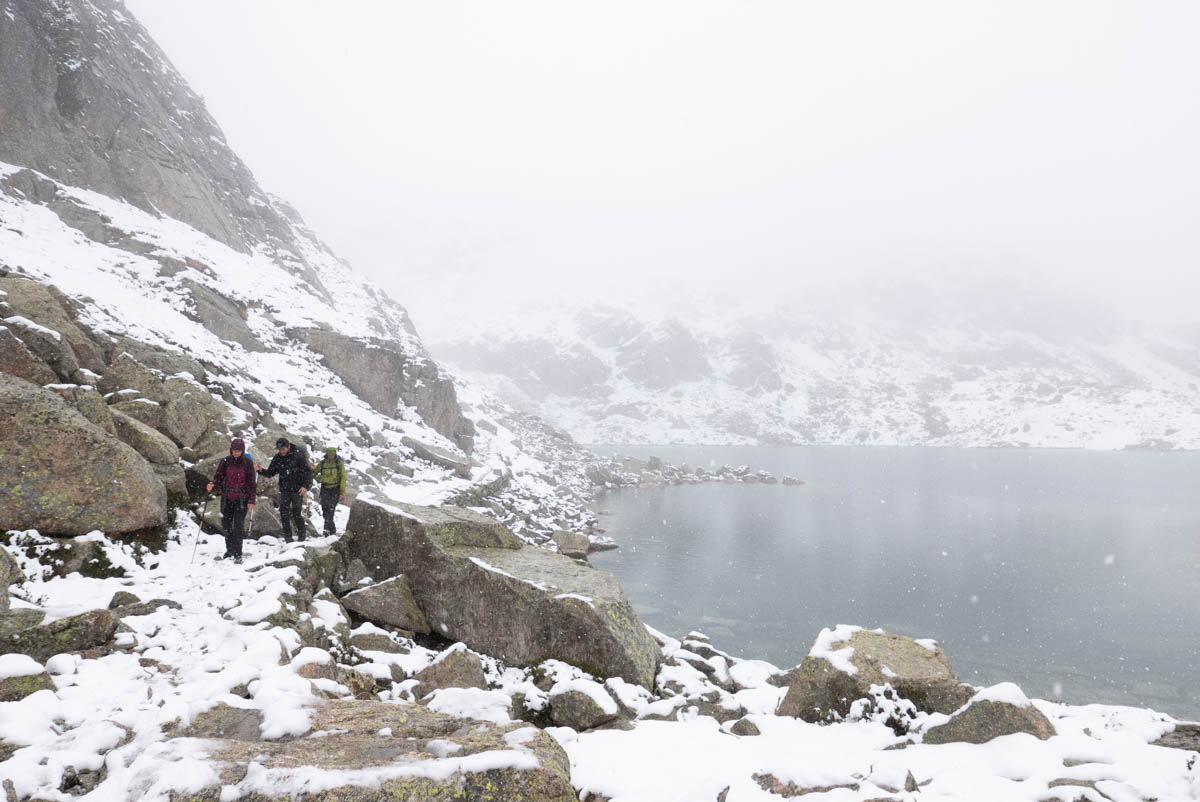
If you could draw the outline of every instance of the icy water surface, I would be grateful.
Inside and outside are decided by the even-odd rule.
[[[1148,706],[1183,718],[1200,719],[1200,453],[1096,452],[1062,450],[835,447],[603,447],[596,450],[712,467],[743,464],[805,479],[804,487],[714,484],[611,492],[600,501],[602,523],[622,548],[593,556],[593,565],[616,574],[646,622],[675,636],[700,628],[726,651],[790,667],[801,660],[820,628],[846,622],[941,641],[959,677],[976,685],[1015,680],[1031,697]]]

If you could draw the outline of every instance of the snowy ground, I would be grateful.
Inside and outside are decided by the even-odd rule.
[[[322,692],[336,696],[346,691],[330,680],[306,680],[296,672],[306,662],[329,659],[320,649],[302,648],[296,632],[267,624],[297,568],[270,565],[301,550],[271,539],[247,542],[244,566],[214,560],[224,547],[220,537],[203,536],[192,562],[194,523],[181,519],[166,550],[135,562],[129,546],[109,545],[110,559],[129,574],[126,578],[92,579],[74,575],[15,586],[14,607],[35,603],[60,617],[106,606],[116,590],[177,601],[182,607],[124,619],[134,632],[117,636],[125,650],[94,660],[62,654],[46,662],[57,691],[40,691],[18,702],[0,703],[0,739],[23,747],[0,765],[0,777],[11,780],[18,799],[74,799],[58,790],[67,765],[77,772],[107,769],[107,777],[85,800],[163,800],[168,789],[196,789],[215,781],[215,770],[192,740],[165,741],[170,732],[219,702],[261,710],[265,739],[305,733]],[[1102,801],[1200,799],[1200,774],[1195,753],[1148,745],[1173,726],[1171,719],[1148,710],[1098,706],[1074,707],[1036,701],[1060,733],[1044,743],[1026,735],[1007,736],[981,746],[917,744],[888,750],[902,740],[880,722],[869,720],[822,726],[771,715],[784,690],[766,682],[776,668],[762,662],[734,660],[726,667],[740,689],[735,696],[763,734],[741,737],[677,700],[650,701],[646,692],[614,679],[602,686],[561,663],[550,667],[563,688],[585,687],[618,698],[640,716],[674,714],[674,721],[638,720],[628,732],[616,729],[578,733],[564,727],[549,730],[569,752],[575,788],[625,802],[712,801],[727,787],[727,802],[780,799],[764,790],[754,776],[766,774],[801,788],[835,788],[813,799],[1046,800],[1056,798],[1050,784],[1062,780],[1057,798]],[[437,711],[503,723],[511,720],[511,695],[519,691],[540,698],[526,672],[487,660],[491,689],[446,689],[424,700]],[[436,660],[438,654],[415,646],[409,655],[372,654],[357,670],[387,677],[392,662],[410,674]],[[413,704],[411,679],[381,694],[386,703]],[[0,659],[0,671],[27,673],[41,667],[11,656]],[[919,793],[902,793],[909,771],[921,786]],[[679,641],[663,638],[667,656],[685,651]],[[281,789],[299,781],[298,774],[274,777]],[[670,677],[687,685],[686,672],[671,668]],[[249,699],[231,692],[242,685]]]

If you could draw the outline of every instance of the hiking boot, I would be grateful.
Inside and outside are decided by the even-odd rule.
[[[238,565],[244,564],[243,563],[243,557],[241,555],[234,557],[234,563]]]
[[[228,559],[232,557],[232,555],[228,553],[226,553],[216,558],[217,561],[220,561]]]

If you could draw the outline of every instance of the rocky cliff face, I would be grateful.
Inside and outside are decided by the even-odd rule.
[[[0,160],[33,168],[69,185],[85,187],[182,221],[241,251],[268,245],[301,260],[289,222],[231,149],[201,100],[172,68],[150,36],[118,0],[5,0],[0,17]]]
[[[396,500],[431,504],[458,496],[489,505],[519,531],[538,537],[585,521],[583,468],[575,471],[577,491],[548,492],[540,475],[559,459],[548,450],[516,471],[526,443],[541,443],[541,432],[481,395],[467,411],[452,377],[430,357],[405,310],[331,253],[289,206],[263,192],[197,97],[119,0],[0,0],[0,369],[21,383],[2,396],[17,406],[22,399],[43,387],[86,419],[82,425],[109,450],[141,461],[124,472],[154,485],[129,490],[155,508],[105,522],[70,520],[67,487],[25,488],[20,515],[0,522],[0,529],[38,523],[44,534],[75,532],[81,526],[128,532],[163,518],[165,501],[195,489],[235,433],[247,438],[257,461],[270,459],[275,438],[284,434],[315,449],[334,444],[348,461],[352,488]],[[21,485],[4,446],[0,451],[5,487]],[[477,419],[490,428],[477,434]]]

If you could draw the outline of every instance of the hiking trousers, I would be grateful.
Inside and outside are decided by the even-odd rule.
[[[296,489],[289,494],[281,493],[279,510],[284,540],[290,543],[293,539],[293,527],[297,537],[301,541],[305,540],[306,530],[302,516],[303,506],[303,498]]]
[[[336,534],[336,527],[334,519],[335,511],[338,503],[339,493],[337,487],[330,488],[322,487],[320,493],[320,504],[324,520],[324,535],[331,536]]]
[[[221,524],[226,546],[225,555],[231,557],[243,557],[243,530],[248,504],[245,499],[234,499],[223,497],[221,501]]]

